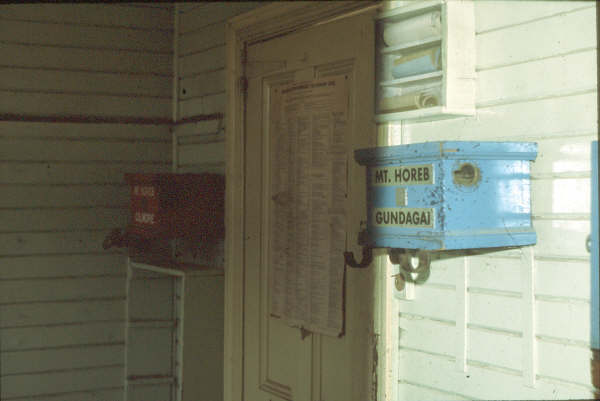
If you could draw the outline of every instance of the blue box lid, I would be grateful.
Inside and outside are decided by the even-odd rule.
[[[356,161],[361,165],[372,166],[391,164],[397,164],[427,160],[452,159],[473,159],[502,160],[535,160],[537,153],[537,142],[503,142],[481,141],[439,141],[435,142],[416,143],[404,145],[388,146],[369,148],[355,150],[354,155]]]

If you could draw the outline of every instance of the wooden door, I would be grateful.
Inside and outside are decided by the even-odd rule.
[[[250,401],[278,401],[283,400],[306,401],[363,401],[372,399],[373,374],[372,269],[347,270],[345,282],[345,334],[339,338],[318,334],[310,334],[303,338],[299,329],[288,326],[284,321],[269,316],[269,259],[265,249],[269,233],[264,223],[270,200],[267,188],[270,167],[268,147],[269,95],[272,88],[281,84],[341,75],[347,78],[349,91],[347,143],[347,191],[346,248],[360,254],[357,244],[357,234],[365,213],[364,170],[353,161],[353,149],[374,145],[375,129],[373,121],[374,43],[373,12],[369,11],[249,46],[247,50],[246,76],[247,80],[245,166],[244,267],[244,399]]]

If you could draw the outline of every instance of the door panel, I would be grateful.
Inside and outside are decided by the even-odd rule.
[[[266,152],[268,136],[269,94],[272,87],[306,78],[310,73],[310,69],[278,73],[267,76],[260,76],[249,79],[248,94],[247,133],[260,133],[247,142],[247,173],[246,188],[247,200],[246,231],[247,235],[246,250],[245,335],[245,396],[247,400],[291,400],[298,396],[298,390],[303,385],[297,382],[310,373],[310,367],[304,366],[304,354],[310,351],[310,341],[303,341],[300,337],[299,330],[287,326],[282,320],[269,318],[267,253],[263,250],[265,242],[263,231],[266,227],[264,223],[264,201],[267,189],[263,182],[266,178],[269,159]]]
[[[348,77],[350,92],[348,144],[348,211],[346,233],[347,249],[358,253],[359,249],[356,245],[358,228],[365,212],[364,173],[353,161],[352,150],[360,147],[373,146],[375,137],[373,119],[373,15],[371,11],[250,46],[247,54],[248,90],[246,107],[245,226],[244,389],[245,401],[278,401],[283,400],[306,401],[365,401],[371,398],[371,342],[373,329],[372,320],[372,269],[346,272],[345,333],[340,339],[311,333],[303,339],[299,329],[287,326],[283,320],[269,317],[269,268],[266,244],[268,244],[266,216],[269,199],[267,185],[269,173],[269,95],[271,88],[286,83],[343,74]]]

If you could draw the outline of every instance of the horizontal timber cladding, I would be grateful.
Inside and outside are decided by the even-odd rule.
[[[95,401],[114,400],[118,400],[122,398],[123,388],[121,387],[110,387],[106,388],[97,388],[90,390],[46,394],[39,396],[27,397],[26,399],[34,401]],[[6,398],[6,400],[20,400],[23,398]]]
[[[529,62],[534,60],[577,51],[595,46],[596,41],[595,30],[595,5],[578,2],[580,6],[568,12],[550,15],[545,18],[533,18],[520,24],[507,25],[493,30],[480,32],[477,39],[477,66],[479,70],[514,64],[518,62]],[[560,32],[555,29],[566,26],[575,27],[572,32]],[[545,37],[543,42],[535,40],[541,36]],[[518,42],[520,46],[513,46]]]
[[[29,92],[42,91],[48,93],[83,94],[89,96],[93,94],[106,95],[116,95],[128,97],[149,97],[159,99],[171,99],[171,82],[163,76],[158,75],[79,71],[59,71],[27,67],[13,68],[0,67],[0,89],[7,91],[31,93]]]
[[[129,7],[125,4],[109,7],[99,4],[82,4],[75,7],[65,4],[58,4],[53,6],[52,13],[48,13],[48,7],[42,4],[35,4],[17,5],[3,5],[2,19],[7,20],[84,25],[91,26],[114,27],[172,32],[172,25],[173,11],[172,7],[162,8],[149,8]]]
[[[15,375],[0,377],[0,383],[2,387],[3,400],[20,399],[24,398],[33,399],[39,395],[39,399],[50,399],[46,396],[56,395],[57,400],[64,400],[72,395],[68,393],[85,392],[92,394],[98,392],[98,396],[103,394],[97,390],[115,389],[123,380],[123,364],[117,365],[102,366],[95,368],[87,368],[62,371],[35,373],[24,375]],[[86,396],[80,397],[79,393],[70,399],[83,400]],[[104,398],[89,398],[100,401]],[[115,383],[111,388],[110,383]],[[122,389],[118,394],[122,394]]]
[[[3,19],[0,31],[0,41],[7,43],[24,43],[36,45],[52,45],[62,47],[73,47],[77,48],[102,49],[106,48],[168,54],[172,51],[171,32],[142,30],[135,30],[119,27],[114,27],[76,25],[48,22],[15,21]]]
[[[215,94],[224,93],[225,83],[225,69],[218,69],[218,70],[207,72],[181,79],[179,91],[179,99],[183,100]]]
[[[55,278],[73,278],[86,277],[109,276],[120,274],[124,275],[126,272],[119,270],[115,271],[114,266],[122,262],[122,255],[116,253],[102,252],[97,253],[81,254],[36,255],[8,256],[3,256],[1,260],[2,264],[2,269],[0,269],[0,281],[9,280],[22,280],[29,279],[33,280]]]
[[[131,50],[111,49],[112,48],[100,49],[77,48],[15,43],[0,43],[0,50],[6,57],[12,61],[11,68],[31,68],[52,71],[62,71],[66,72],[75,71],[153,76],[158,75],[170,80],[172,68],[172,54],[157,54],[149,52],[139,52]]]
[[[102,250],[102,241],[111,229],[125,226],[128,216],[128,189],[123,180],[124,172],[169,172],[171,163],[171,122],[173,55],[173,6],[147,7],[142,4],[9,4],[0,6],[0,83],[0,240],[0,398],[4,400],[119,401],[123,397],[124,321],[126,270],[124,253]]]
[[[258,2],[240,2],[220,3],[193,4],[179,4],[177,41],[178,89],[178,120],[197,115],[216,113],[224,113],[226,101],[225,86],[225,20],[266,4]],[[181,172],[211,172],[224,173],[225,166],[224,129],[222,125],[224,118],[213,121],[177,125],[174,130],[176,139],[177,169]]]
[[[121,297],[125,296],[125,289],[122,284],[123,274],[104,277],[67,278],[63,277],[47,279],[42,279],[6,280],[0,281],[0,304],[11,303],[41,302],[50,301],[61,301],[94,299],[110,297]]]
[[[22,114],[34,116],[38,114],[47,115],[96,115],[110,117],[133,117],[152,118],[165,117],[170,111],[171,101],[167,98],[120,96],[102,93],[89,95],[78,93],[57,93],[38,91],[31,91],[23,92],[11,90],[0,90],[0,112],[11,114]]]
[[[95,367],[95,366],[118,365],[122,363],[124,344],[116,345],[90,345],[79,347],[59,348],[55,349],[35,350],[4,352],[0,361],[5,368],[3,370],[5,375],[13,375],[54,370]],[[36,361],[34,368],[32,369],[32,360]]]
[[[83,348],[87,345],[104,344],[119,344],[124,343],[124,333],[121,321],[116,320],[111,322],[105,320],[94,322],[85,322],[69,324],[63,324],[55,326],[34,326],[7,328],[3,329],[3,336],[0,340],[3,351],[13,351],[37,349],[50,349],[79,346]]]
[[[82,300],[77,302],[73,301],[43,301],[34,303],[8,304],[0,305],[0,310],[3,316],[0,328],[9,327],[42,326],[48,326],[60,324],[70,324],[103,321],[111,321],[123,319],[124,315],[124,297],[114,297],[116,298]]]
[[[95,161],[112,162],[163,162],[168,160],[167,153],[171,145],[167,143],[157,143],[153,141],[144,142],[143,140],[129,142],[125,141],[105,141],[100,138],[93,140],[70,140],[47,138],[49,139],[8,138],[10,139],[0,139],[0,159],[7,161],[32,161],[43,160],[48,161],[55,160],[64,162],[69,161],[91,162]]]
[[[161,172],[168,171],[171,162],[150,163],[146,162],[119,162],[115,161],[109,162],[76,162],[46,161],[42,161],[22,162],[24,161],[4,162],[0,161],[0,185],[12,184],[35,185],[39,183],[63,185],[75,184],[79,185],[92,184],[104,185],[115,184],[123,184],[123,174],[127,172]],[[122,191],[126,191],[125,186]]]
[[[90,184],[68,185],[53,185],[49,184],[29,185],[18,185],[5,184],[2,191],[8,195],[4,198],[0,199],[0,212],[4,209],[17,209],[27,207],[45,209],[77,208],[81,209],[98,207],[115,208],[119,207],[124,208],[128,207],[128,194],[123,189],[124,186],[119,184],[99,185]]]
[[[180,7],[180,17],[179,35],[183,37],[186,35],[210,25],[224,25],[227,19],[251,10],[262,5],[261,2],[231,2],[227,3],[221,2],[222,3],[200,4],[195,5],[183,3]]]
[[[525,2],[496,1],[475,3],[477,56],[477,116],[422,123],[408,123],[403,126],[402,143],[447,140],[509,141],[536,141],[539,146],[538,158],[532,164],[532,219],[538,238],[536,246],[490,253],[433,258],[430,277],[425,284],[416,286],[414,300],[397,299],[399,314],[398,399],[508,399],[593,398],[590,374],[589,255],[585,248],[585,240],[590,230],[590,142],[597,137],[596,5],[588,2]],[[465,372],[456,366],[466,366]]]

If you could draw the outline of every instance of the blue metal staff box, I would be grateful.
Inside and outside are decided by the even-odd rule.
[[[359,164],[367,166],[367,233],[364,245],[372,247],[436,250],[522,246],[536,243],[536,235],[531,223],[530,162],[537,157],[537,144],[529,142],[492,142],[452,141],[448,142],[432,142],[355,150],[355,159]]]

